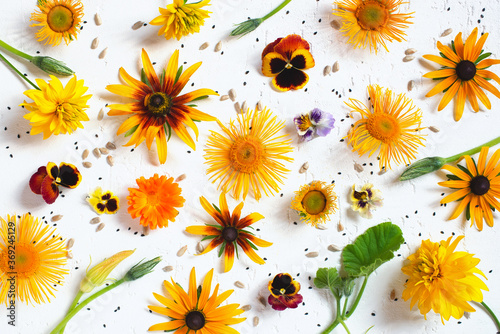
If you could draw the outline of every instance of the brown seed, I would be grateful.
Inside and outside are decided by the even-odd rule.
[[[310,163],[307,162],[303,163],[303,164],[299,170],[299,174],[300,172],[301,174],[306,172],[309,168],[309,164]]]
[[[68,251],[66,253],[66,257],[70,259],[74,258],[73,257],[73,256],[72,252]]]
[[[100,59],[106,58],[105,57],[107,53],[108,47],[106,47],[106,48],[102,50],[98,57]]]
[[[410,80],[408,83],[407,87],[408,91],[412,91],[414,89],[415,85],[415,84],[414,80]]]
[[[319,256],[319,253],[317,252],[310,252],[308,253],[304,256],[311,258],[313,258]]]
[[[85,149],[82,154],[82,160],[84,160],[88,157],[89,153],[89,150],[87,149]]]
[[[236,111],[238,114],[242,113],[242,112],[239,102],[236,102],[234,105],[234,107]]]
[[[105,226],[105,225],[104,223],[100,223],[96,229],[96,232],[98,232],[102,230]]]
[[[101,222],[101,221],[100,217],[95,217],[90,220],[90,224],[97,224]]]
[[[74,244],[74,239],[72,238],[70,238],[67,243],[66,249],[68,250],[72,248]]]
[[[330,74],[332,70],[332,67],[329,65],[325,66],[323,73],[325,77],[326,76]]]
[[[202,242],[198,242],[197,246],[197,250],[200,254],[201,253],[205,250],[205,247]]]
[[[340,21],[336,20],[331,21],[330,23],[333,29],[334,28],[335,30],[339,30],[341,28],[341,24]]]
[[[264,110],[263,109],[263,106],[262,101],[258,101],[257,105],[257,109],[260,111]]]
[[[237,281],[233,284],[237,287],[243,289],[245,288],[245,284],[239,281]]]
[[[340,232],[344,230],[344,226],[340,221],[338,224],[338,231]]]
[[[396,293],[395,289],[392,289],[390,295],[390,299],[393,300],[396,298]]]
[[[248,109],[247,103],[248,102],[244,101],[241,107],[241,109],[242,113],[246,113]]]
[[[107,148],[110,150],[114,150],[116,149],[116,145],[115,144],[111,142],[107,142],[106,147]]]
[[[441,35],[441,37],[444,37],[452,33],[453,32],[452,28],[449,28],[444,31],[443,32]]]
[[[199,48],[199,50],[205,50],[209,45],[209,43],[207,42],[203,43]]]
[[[82,163],[83,167],[87,168],[91,168],[92,167],[92,163],[87,161],[85,161]]]
[[[95,24],[98,26],[100,26],[102,24],[102,20],[99,14],[97,12],[94,17]]]
[[[96,158],[100,158],[101,157],[101,153],[99,149],[100,148],[94,148],[92,152],[93,152],[93,153]]]
[[[214,52],[220,52],[222,49],[222,41],[219,41],[216,45],[214,49]]]
[[[105,147],[101,147],[103,148],[99,148],[99,150],[102,155],[106,155],[109,154],[109,150]]]
[[[180,182],[187,178],[186,174],[182,174],[178,176],[175,180],[175,182]]]
[[[325,225],[327,224],[319,223],[316,225],[316,229],[321,230],[326,230],[329,228]]]
[[[186,245],[182,247],[181,247],[177,253],[177,256],[180,257],[184,255],[187,250],[187,245]]]
[[[111,166],[115,165],[114,164],[114,157],[112,155],[108,155],[106,159],[107,163]]]
[[[91,49],[96,49],[98,47],[99,43],[99,38],[97,37],[95,38],[94,38],[91,44]]]
[[[338,72],[340,67],[338,61],[336,61],[333,66],[332,68],[332,72]]]
[[[104,116],[104,108],[101,108],[101,109],[98,114],[97,118],[100,122],[103,118]]]
[[[415,59],[415,57],[411,55],[407,55],[409,56],[405,56],[403,59],[403,62],[409,62]]]
[[[341,250],[337,245],[333,244],[329,245],[327,249],[332,252],[337,252]]]
[[[265,307],[267,306],[267,301],[265,297],[261,296],[260,295],[259,299],[258,299],[261,304]]]
[[[258,326],[259,322],[259,317],[255,316],[253,319],[253,325],[254,327]]]
[[[229,99],[229,95],[223,95],[220,97],[220,101],[225,101]]]
[[[237,96],[236,91],[234,89],[230,89],[228,93],[230,99],[234,102]]]
[[[469,313],[471,312],[464,312],[464,316],[466,319],[470,319],[471,314]]]
[[[150,231],[150,230],[149,226],[143,226],[143,232],[142,234],[146,236],[149,235]]]
[[[385,169],[381,169],[378,173],[378,175],[382,175],[386,173],[387,171],[387,169],[383,168]]]
[[[142,21],[138,21],[134,23],[132,27],[133,30],[136,30],[140,28],[144,25],[144,22]]]
[[[252,306],[250,305],[245,305],[240,308],[245,311],[250,311],[252,308]]]
[[[164,272],[169,272],[173,270],[173,266],[165,266],[163,269]]]
[[[358,163],[355,163],[354,166],[354,170],[356,170],[358,172],[362,172],[364,169],[362,165]]]
[[[440,129],[438,127],[434,126],[429,126],[429,130],[430,130],[436,133],[440,131]]]
[[[405,53],[407,55],[411,55],[417,52],[417,50],[413,48],[410,48],[406,50]]]
[[[54,216],[51,218],[51,221],[54,222],[61,220],[63,217],[64,216],[59,214]]]

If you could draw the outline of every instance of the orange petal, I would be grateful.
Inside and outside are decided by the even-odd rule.
[[[437,43],[437,47],[447,58],[455,63],[459,63],[461,60],[448,46],[444,45],[439,41]]]
[[[214,235],[220,235],[221,231],[218,229],[214,227],[210,226],[190,226],[186,228],[186,232],[197,235],[205,235],[209,236]]]
[[[219,96],[219,94],[212,90],[203,88],[204,89],[199,89],[189,93],[179,96],[175,97],[173,100],[173,104],[176,105],[180,105],[185,104],[192,101],[197,98],[208,95],[214,95]]]
[[[462,32],[461,32],[456,35],[454,43],[455,49],[457,53],[457,54],[463,61],[464,57],[464,44],[462,38]]]
[[[258,264],[265,264],[265,262],[262,258],[258,256],[248,243],[242,240],[238,240],[237,242],[247,255],[252,261]]]
[[[476,27],[471,34],[470,34],[465,43],[464,50],[464,59],[467,60],[474,62],[476,60],[471,58],[472,55],[474,50],[474,46],[476,43],[478,30]]]
[[[231,270],[233,266],[234,260],[234,247],[233,243],[227,243],[225,247],[225,255],[224,272],[227,272]]]
[[[173,94],[174,88],[174,83],[176,75],[178,70],[178,66],[179,50],[175,50],[173,54],[170,58],[166,69],[165,76],[163,82],[162,89],[167,95],[171,96],[175,96],[178,94]]]
[[[291,59],[291,56],[294,51],[298,49],[302,49],[309,50],[310,48],[309,43],[300,36],[295,34],[287,36],[277,43],[274,47],[274,51],[279,53],[287,59]]]
[[[154,69],[147,53],[144,48],[142,50],[141,57],[144,70],[146,76],[154,91],[158,91],[162,90],[160,85],[159,80]]]
[[[451,216],[447,219],[450,220],[452,220],[458,217],[465,209],[467,205],[470,201],[473,196],[474,195],[470,194],[463,199],[455,209]]]
[[[423,58],[437,63],[443,66],[454,68],[456,67],[456,64],[451,61],[440,56],[432,55],[423,55]]]
[[[443,80],[439,83],[426,94],[426,97],[430,97],[436,95],[436,94],[441,92],[450,87],[457,79],[457,75],[453,75]]]
[[[455,121],[459,121],[461,118],[463,114],[464,109],[467,95],[466,96],[467,89],[467,85],[461,85],[461,86],[458,91],[455,107],[454,117]]]
[[[476,68],[479,69],[483,69],[491,66],[496,64],[500,64],[500,60],[498,59],[485,59],[483,60],[477,64]]]
[[[171,93],[171,96],[176,96],[180,93],[187,83],[192,75],[195,73],[202,64],[202,62],[199,62],[192,65],[183,72],[179,78],[173,89]]]
[[[444,109],[454,96],[455,96],[459,89],[461,85],[461,81],[460,80],[456,80],[452,86],[448,89],[441,100],[439,105],[438,106],[438,111]]]

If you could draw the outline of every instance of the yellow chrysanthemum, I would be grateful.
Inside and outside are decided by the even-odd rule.
[[[55,286],[62,284],[63,278],[69,271],[63,268],[66,263],[66,252],[65,241],[57,234],[55,229],[45,224],[40,220],[26,213],[18,221],[15,216],[7,216],[7,221],[0,217],[0,303],[8,304],[8,290],[14,290],[20,301],[28,303],[40,303],[50,302],[50,296],[54,296]]]
[[[455,252],[458,243],[465,237],[459,236],[451,243],[452,237],[437,243],[428,240],[422,241],[420,248],[413,254],[408,257],[410,263],[402,268],[403,273],[410,277],[406,283],[402,296],[405,301],[411,298],[410,308],[417,304],[421,314],[425,316],[431,310],[441,315],[442,321],[449,320],[451,316],[457,319],[461,318],[465,312],[474,312],[475,310],[468,302],[473,301],[482,303],[483,297],[481,290],[488,291],[487,285],[476,275],[484,275],[476,266],[481,261],[467,252]]]
[[[333,14],[342,18],[342,26],[340,30],[344,35],[348,37],[348,43],[354,44],[354,48],[361,47],[366,48],[367,44],[372,52],[373,49],[377,54],[379,44],[387,50],[386,41],[392,42],[394,40],[399,42],[403,41],[406,35],[404,31],[411,23],[412,13],[399,13],[399,7],[406,2],[403,0],[339,0],[335,2],[337,9],[334,9]]]
[[[28,90],[23,93],[34,102],[29,103],[25,101],[20,105],[25,107],[30,112],[23,117],[30,121],[31,129],[30,134],[35,135],[43,132],[43,139],[47,139],[52,135],[56,135],[70,133],[74,132],[77,128],[83,128],[82,121],[90,121],[84,110],[89,107],[86,103],[93,95],[83,95],[89,89],[84,84],[84,80],[77,80],[76,76],[73,76],[64,88],[59,79],[51,75],[48,83],[41,79],[35,79],[40,89],[41,90],[34,89]]]
[[[288,135],[276,136],[279,131],[285,127],[284,122],[278,120],[269,109],[266,108],[262,111],[248,111],[244,114],[238,116],[237,124],[231,121],[229,129],[219,122],[224,134],[212,131],[207,143],[205,158],[208,165],[207,174],[211,174],[210,179],[219,182],[218,189],[226,193],[232,190],[233,196],[237,201],[242,193],[244,200],[251,188],[257,201],[261,198],[261,189],[268,196],[279,191],[279,186],[288,171],[281,161],[293,162],[293,158],[287,156],[286,154],[293,151],[290,139],[286,139]]]
[[[337,197],[333,189],[335,184],[327,184],[326,182],[318,181],[314,181],[309,184],[303,185],[300,190],[295,192],[296,195],[292,201],[291,208],[299,212],[300,219],[316,228],[318,224],[322,224],[330,219],[330,215],[334,213],[337,209]]]
[[[160,13],[161,15],[152,20],[149,24],[162,26],[157,35],[164,35],[167,40],[175,37],[178,41],[183,36],[199,32],[200,30],[200,26],[204,26],[204,20],[209,17],[210,12],[201,8],[210,5],[210,0],[204,0],[194,3],[186,4],[187,0],[174,0],[173,3],[164,8],[159,8]]]
[[[369,85],[368,90],[371,104],[373,108],[369,108],[359,101],[350,98],[346,105],[352,109],[351,114],[358,111],[362,118],[356,122],[347,135],[347,144],[353,146],[353,151],[357,151],[360,156],[366,153],[370,156],[380,148],[379,157],[379,168],[391,168],[390,163],[392,159],[399,163],[410,163],[411,159],[414,159],[419,145],[423,146],[424,136],[417,133],[424,128],[420,126],[422,117],[420,109],[414,106],[412,101],[403,94],[395,95],[389,88],[382,92],[382,87],[375,85]]]
[[[39,10],[31,14],[31,21],[37,21],[31,26],[40,26],[41,28],[36,34],[37,40],[41,42],[46,39],[48,40],[44,44],[50,44],[54,46],[59,45],[63,38],[66,44],[67,44],[74,39],[76,39],[83,16],[83,4],[77,0],[46,0],[42,1],[39,1],[37,6]]]

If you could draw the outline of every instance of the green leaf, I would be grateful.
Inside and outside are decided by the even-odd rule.
[[[342,280],[338,273],[337,268],[319,268],[316,273],[316,276],[314,280],[314,284],[317,288],[322,289],[337,289],[342,287]]]
[[[346,246],[342,252],[342,256],[344,268],[350,277],[355,277],[368,276],[382,264],[390,260],[394,257],[394,252],[398,250],[404,241],[401,229],[390,222],[385,222],[370,228],[357,238],[353,243]]]
[[[126,132],[124,136],[127,137],[133,134],[137,129],[139,125],[137,125],[133,127],[128,131]]]
[[[181,65],[178,69],[178,70],[176,74],[175,80],[174,81],[174,85],[176,84],[181,75],[183,70],[183,66]]]

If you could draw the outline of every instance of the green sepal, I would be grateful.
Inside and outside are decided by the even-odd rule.
[[[448,58],[441,52],[439,52],[440,56],[445,59],[449,60],[449,58]]]
[[[186,106],[195,108],[198,106],[195,104],[190,104]]]
[[[489,57],[493,53],[488,52],[487,53],[481,54],[477,59],[475,62],[476,65],[481,61]]]
[[[468,221],[469,221],[471,217],[470,214],[470,204],[471,203],[467,204],[465,212],[467,222]]]
[[[178,80],[180,77],[183,71],[183,66],[181,65],[178,69],[177,73],[176,74],[176,75],[174,82],[174,86],[178,81]]]
[[[225,249],[226,245],[226,241],[224,241],[220,247],[219,254],[218,252],[218,257],[221,257]]]
[[[126,132],[124,136],[127,137],[133,134],[137,129],[139,125],[136,125]]]
[[[454,53],[457,53],[455,48],[455,44],[453,40],[451,42],[451,47]]]
[[[201,241],[210,240],[215,238],[219,236],[216,235],[210,235],[212,236],[207,236],[203,237]]]
[[[216,209],[215,210],[221,214],[222,214],[220,209],[214,204],[212,202],[212,206]]]
[[[159,79],[160,83],[160,85],[164,86],[163,85],[163,84],[165,77],[166,73],[165,69],[163,69],[161,74],[160,75]]]
[[[246,230],[242,230],[240,231],[248,234],[249,234],[253,236],[254,236],[256,235],[252,232]]]
[[[451,180],[461,180],[459,177],[453,174],[447,174],[446,177]]]
[[[222,227],[219,225],[209,224],[205,224],[205,226],[213,227],[219,229]]]
[[[250,240],[246,239],[245,240],[251,247],[252,248],[257,251],[258,251],[258,249]]]
[[[208,95],[205,95],[198,97],[192,100],[191,102],[192,102],[205,99],[209,97]]]
[[[236,241],[233,241],[233,244],[235,251],[237,259],[239,260],[238,248],[237,245]]]
[[[465,167],[459,164],[455,165],[462,171],[464,172],[472,178],[473,178],[473,177],[469,170]]]
[[[152,90],[152,87],[146,75],[144,68],[142,68],[141,71],[141,81],[151,88]]]
[[[199,300],[201,293],[202,290],[202,286],[200,284],[197,289],[197,299]]]

